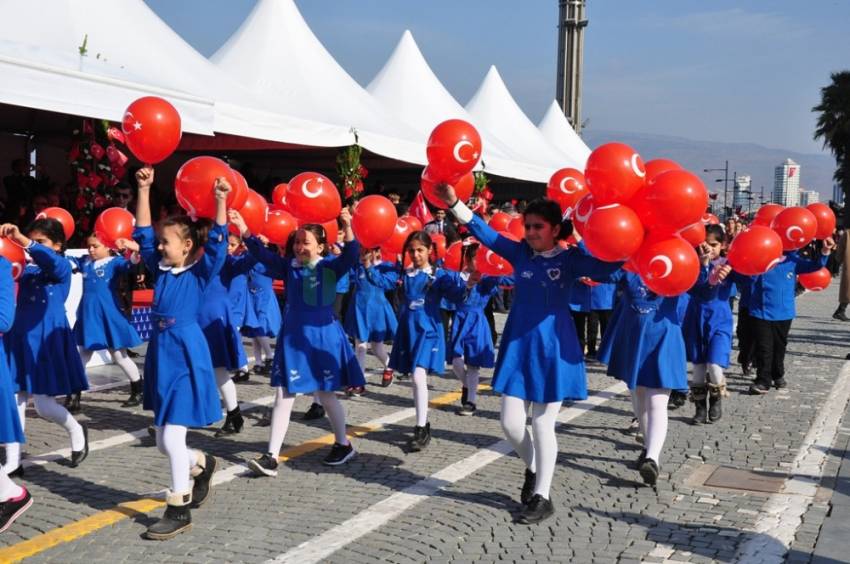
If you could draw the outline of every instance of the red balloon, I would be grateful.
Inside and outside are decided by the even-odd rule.
[[[817,231],[818,224],[817,219],[813,213],[806,209],[801,207],[790,207],[783,210],[775,217],[771,223],[771,228],[778,233],[782,241],[783,249],[786,251],[797,250],[805,246],[813,240]]]
[[[322,223],[334,220],[339,216],[342,206],[339,193],[333,182],[324,175],[313,172],[304,172],[293,177],[288,184],[286,191],[285,202],[295,216],[307,223]]]
[[[278,183],[273,190],[270,204],[274,207],[288,211],[292,211],[286,203],[286,192],[288,188],[288,183]]]
[[[223,161],[217,158],[209,156],[199,156],[186,161],[177,172],[175,179],[175,196],[180,206],[191,216],[195,218],[201,217],[214,218],[216,214],[216,202],[214,194],[214,188],[215,180],[219,177],[224,177],[234,189],[228,194],[227,205],[231,209],[237,191],[236,186],[239,181],[234,171]]]
[[[811,291],[820,291],[826,289],[830,284],[832,280],[831,274],[827,268],[825,267],[811,273],[801,274],[798,276],[798,280],[803,287]]]
[[[229,193],[228,202],[228,208],[237,210],[242,208],[248,196],[249,187],[245,178],[240,172],[234,169],[231,169],[236,181],[232,186],[232,197]]]
[[[67,240],[71,238],[75,230],[75,223],[71,214],[66,210],[60,207],[47,207],[36,215],[36,219],[41,219],[48,218],[57,220],[61,223],[66,239]]]
[[[398,217],[395,207],[389,199],[379,195],[371,195],[363,198],[356,204],[352,218],[352,228],[356,237],[364,247],[369,248],[378,247],[393,236]]]
[[[682,229],[678,233],[683,239],[695,247],[704,242],[706,238],[706,229],[705,224],[698,220],[697,222]]]
[[[661,158],[648,161],[645,163],[646,177],[646,182],[650,182],[657,176],[665,172],[672,170],[681,170],[684,168],[674,161],[666,158]]]
[[[585,244],[592,255],[601,260],[610,262],[619,261],[625,261],[639,249],[644,239],[644,229],[637,215],[632,209],[620,204],[612,204],[605,206],[595,207],[583,227],[583,233]]]
[[[548,183],[547,188],[546,197],[555,201],[560,205],[562,213],[575,206],[588,192],[584,175],[579,170],[572,168],[565,168],[557,171],[552,175]]]
[[[524,239],[525,235],[524,219],[521,215],[513,218],[508,225],[506,231],[514,236],[519,240]]]
[[[266,223],[262,230],[262,234],[272,243],[281,246],[285,245],[290,235],[297,227],[297,219],[287,211],[278,209],[272,209],[268,211]]]
[[[476,256],[476,269],[486,275],[495,276],[506,276],[513,273],[513,269],[509,262],[491,250],[482,246],[479,250]]]
[[[117,207],[113,207],[105,210],[99,215],[95,222],[94,229],[94,234],[103,244],[111,249],[116,249],[116,240],[121,238],[126,239],[131,239],[133,230],[135,225],[135,218],[132,213],[125,209]]]
[[[339,228],[338,224],[337,219],[333,219],[328,221],[321,224],[325,231],[327,241],[329,245],[333,245],[338,242],[339,234]]]
[[[701,221],[706,225],[716,225],[720,223],[719,218],[715,215],[711,213],[706,213],[702,215]]]
[[[446,254],[446,238],[444,234],[435,233],[430,235],[430,237],[434,246],[434,251],[435,259],[439,260],[444,258]]]
[[[461,271],[461,264],[463,245],[462,241],[456,241],[447,247],[444,262],[445,268],[455,271]]]
[[[832,236],[836,227],[836,218],[834,213],[830,207],[825,203],[818,203],[809,204],[806,208],[815,215],[817,222],[817,227],[815,239],[822,240]]]
[[[579,234],[583,235],[584,231],[584,227],[594,208],[594,202],[592,194],[588,194],[580,200],[573,211],[569,213],[568,217],[572,222],[575,229]]]
[[[585,172],[585,176],[590,193],[594,195],[596,205],[603,206],[608,204],[628,202],[645,184],[646,173],[643,161],[636,151],[627,145],[620,143],[609,143],[600,146],[591,153],[588,159]]]
[[[416,217],[407,214],[401,217],[409,224],[411,231],[420,231],[423,229],[423,225],[421,221]]]
[[[266,202],[263,197],[253,190],[249,188],[249,193],[244,205],[239,211],[248,227],[248,230],[253,234],[262,234],[266,225],[268,216],[268,207]]]
[[[672,170],[660,174],[647,184],[630,203],[640,218],[644,226],[651,230],[679,230],[700,220],[708,204],[708,194],[702,182],[696,175],[684,170]]]
[[[168,158],[177,148],[180,142],[182,133],[180,116],[176,109],[167,101],[161,98],[153,96],[147,96],[138,99],[131,103],[125,111],[122,123],[122,128],[127,146],[136,157],[145,164],[156,164]]]
[[[7,237],[0,237],[0,255],[11,263],[13,280],[18,280],[26,265],[26,257],[23,248]]]
[[[761,225],[769,227],[774,218],[782,211],[785,209],[782,205],[774,203],[768,203],[761,206],[757,211],[752,223],[754,225]]]
[[[457,119],[450,119],[439,124],[432,132],[428,140],[426,151],[429,167],[433,172],[433,179],[440,181],[445,181],[454,184],[463,176],[471,172],[481,156],[482,146],[480,135],[472,125],[465,121]]]
[[[513,218],[508,214],[504,212],[496,211],[492,216],[488,224],[490,227],[496,231],[502,231],[506,229]]]
[[[393,233],[389,239],[382,244],[382,248],[393,254],[397,255],[402,253],[404,244],[410,234],[417,230],[413,228],[414,226],[410,220],[415,219],[408,216],[401,216],[396,222]]]
[[[680,237],[671,237],[667,238],[651,238],[638,250],[636,262],[640,276],[648,288],[657,294],[668,297],[682,294],[692,287],[698,278],[700,269],[700,262],[694,247],[689,243]]]
[[[780,262],[783,256],[782,240],[777,233],[768,227],[761,225],[751,225],[735,237],[730,245],[727,255],[728,264],[738,273],[751,276],[763,274]]]
[[[436,186],[441,182],[430,167],[426,167],[423,171],[420,184],[423,194],[430,204],[438,208],[447,209],[448,207],[436,194]],[[453,185],[457,198],[463,202],[468,201],[474,190],[474,176],[471,172],[458,179]]]

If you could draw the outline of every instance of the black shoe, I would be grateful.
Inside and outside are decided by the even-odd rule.
[[[742,375],[745,377],[749,377],[751,374],[751,366],[748,364],[742,364],[741,367],[742,371]]]
[[[76,392],[78,393],[66,395],[64,407],[72,414],[78,413],[81,409],[81,392]]]
[[[517,522],[523,524],[534,524],[542,522],[554,514],[554,508],[550,500],[544,498],[539,494],[534,494],[531,498],[518,517]]]
[[[643,480],[647,485],[652,486],[656,485],[659,473],[659,468],[657,463],[653,460],[649,458],[645,458],[645,459],[639,468],[639,472]]]
[[[211,492],[211,481],[214,475],[217,465],[217,459],[211,455],[204,453],[204,465],[201,466],[202,471],[199,475],[194,477],[194,482],[192,490],[192,501],[189,508],[195,509],[201,507],[208,498]]]
[[[8,473],[7,475],[11,478],[23,478],[25,473],[23,465],[19,463],[18,467],[14,470],[13,471]]]
[[[786,379],[784,378],[785,377],[774,380],[773,383],[775,389],[783,389],[787,388],[788,385]]]
[[[142,403],[143,395],[143,387],[142,380],[130,381],[130,397],[120,405],[123,407],[134,407],[139,405]]]
[[[133,358],[137,358],[141,356],[138,352],[134,351],[131,349],[127,349],[127,353],[128,357]]]
[[[250,377],[250,373],[246,370],[238,370],[231,378],[232,382],[239,383],[249,381]]]
[[[668,404],[668,410],[675,410],[685,405],[688,397],[686,393],[676,390],[672,390]]]
[[[647,452],[646,449],[642,449],[640,453],[638,458],[633,464],[634,469],[639,470],[640,468],[643,464],[646,459]]]
[[[268,373],[264,365],[256,364],[255,364],[251,371],[252,372],[256,375],[264,375]]]
[[[323,464],[327,466],[336,466],[344,464],[356,455],[356,451],[354,449],[350,441],[348,445],[342,445],[338,443],[334,443],[330,452],[323,460]]]
[[[153,540],[168,540],[181,533],[191,529],[191,514],[190,510],[191,494],[185,494],[182,498],[172,499],[177,496],[169,496],[169,501],[162,518],[147,529],[143,536],[148,539]]]
[[[0,503],[0,534],[8,529],[16,519],[22,515],[33,503],[33,498],[27,489],[23,488],[23,495],[16,500],[7,500]]]
[[[230,435],[237,434],[241,431],[244,425],[244,419],[238,406],[233,410],[228,412],[226,416],[225,422],[221,428],[216,431],[214,436],[218,438],[219,437]]]
[[[521,492],[520,500],[523,505],[527,505],[532,497],[536,482],[536,474],[526,467],[524,475],[524,480]]]
[[[749,393],[752,395],[763,395],[768,393],[770,389],[770,386],[765,384],[761,382],[754,382],[749,389]]]
[[[258,477],[266,476],[270,477],[274,477],[278,474],[277,469],[279,465],[277,458],[268,453],[249,461],[248,466],[254,473]]]
[[[418,452],[427,447],[431,440],[430,423],[426,423],[425,427],[417,426],[414,427],[414,434],[412,438],[408,440],[408,448],[410,452]]]
[[[156,429],[154,425],[149,425],[147,428],[148,435],[155,441],[156,439]]]
[[[79,451],[72,451],[70,460],[69,465],[71,467],[76,467],[80,465],[87,457],[89,453],[89,448],[88,429],[85,424],[81,424],[84,436],[85,443],[83,450]]]
[[[722,398],[720,394],[710,394],[708,400],[709,404],[708,413],[708,417],[709,421],[714,422],[718,421],[722,416]]]
[[[464,386],[465,387],[462,387],[461,393],[460,402],[462,406],[467,403],[468,397],[468,388]]]
[[[835,319],[844,322],[850,321],[850,317],[849,317],[842,311],[838,311],[838,310],[832,315],[833,319]]]
[[[325,410],[320,404],[313,402],[307,412],[306,411],[302,418],[304,420],[311,420],[320,419],[325,416]]]
[[[690,398],[695,406],[695,413],[692,419],[692,424],[699,425],[707,422],[707,410],[706,401],[708,393],[708,388],[704,386],[695,386],[691,388],[691,394]]]
[[[476,411],[477,407],[475,403],[470,402],[466,401],[457,411],[457,415],[464,416],[469,416],[473,415]]]
[[[263,415],[260,418],[254,426],[261,427],[268,427],[271,425],[271,421],[272,413],[273,409],[271,407],[267,407],[264,411]]]

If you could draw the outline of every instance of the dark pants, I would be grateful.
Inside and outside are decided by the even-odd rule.
[[[610,318],[612,314],[612,310],[592,310],[589,315],[587,322],[587,344],[589,353],[595,353],[597,349],[597,336],[601,340],[604,336],[607,329]]]
[[[583,356],[588,340],[587,336],[588,324],[588,319],[591,313],[572,311],[572,317],[574,322],[579,343]]]
[[[738,340],[739,353],[738,356],[738,363],[743,367],[748,367],[752,366],[755,360],[755,337],[753,323],[753,318],[749,314],[748,308],[739,305],[738,320],[736,328],[736,336]]]
[[[768,386],[784,377],[784,359],[792,320],[770,321],[751,317],[755,340],[755,354],[757,361],[757,374],[756,381]]]
[[[448,351],[450,346],[451,338],[451,324],[455,314],[456,313],[452,310],[441,309],[441,314],[442,322],[445,334],[446,347],[447,353]],[[449,355],[447,354],[446,356],[448,359]]]

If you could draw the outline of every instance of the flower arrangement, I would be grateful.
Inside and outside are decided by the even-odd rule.
[[[365,188],[363,180],[367,178],[369,171],[361,164],[360,159],[362,152],[362,147],[357,144],[358,138],[355,132],[355,144],[341,149],[338,154],[336,160],[336,169],[339,177],[338,186],[342,198],[345,203],[352,203],[357,201],[362,195]]]

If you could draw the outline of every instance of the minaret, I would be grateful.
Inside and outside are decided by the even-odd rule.
[[[581,128],[581,84],[583,57],[584,28],[589,24],[586,15],[586,0],[559,0],[559,27],[557,82],[557,89],[556,98],[575,131],[580,134]]]

